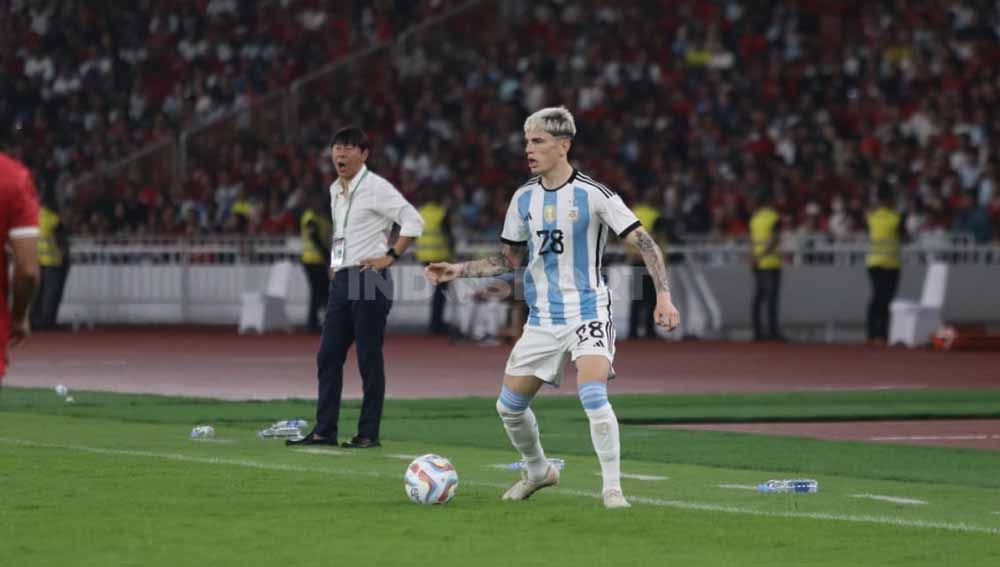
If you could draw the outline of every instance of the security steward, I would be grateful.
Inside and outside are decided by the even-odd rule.
[[[639,339],[639,331],[640,324],[645,331],[644,336],[648,339],[657,339],[656,327],[654,316],[656,301],[656,291],[654,283],[646,268],[641,254],[637,247],[627,244],[626,250],[634,275],[641,275],[641,285],[637,286],[633,282],[632,293],[632,300],[630,304],[629,328],[628,339]],[[632,209],[635,214],[644,227],[652,234],[666,257],[665,246],[665,236],[660,211],[650,204],[653,196],[651,191],[647,190],[640,201]]]
[[[327,305],[330,282],[329,278],[331,227],[328,214],[325,214],[321,194],[309,194],[307,206],[300,219],[300,230],[303,249],[301,259],[310,289],[310,296],[307,320],[307,330],[316,332],[320,330],[320,313]]]
[[[349,347],[356,342],[356,353],[363,386],[363,401],[356,435],[342,446],[346,448],[371,448],[380,446],[380,428],[385,392],[385,372],[382,352],[387,319],[392,305],[393,285],[388,269],[422,233],[423,223],[418,212],[390,182],[367,168],[366,163],[370,153],[370,144],[365,132],[356,126],[340,129],[333,137],[330,154],[339,178],[331,184],[332,236],[330,251],[331,288],[317,358],[318,392],[316,423],[312,431],[301,439],[286,441],[290,445],[336,445],[343,384],[343,368]],[[390,246],[389,239],[394,223],[399,225],[399,238]]]
[[[451,262],[453,258],[453,243],[449,215],[442,196],[443,192],[440,187],[435,187],[431,192],[427,200],[418,210],[424,224],[424,229],[416,248],[416,259],[425,265],[434,262]],[[444,320],[446,298],[449,282],[435,285],[432,301],[430,328],[431,333],[435,335],[446,335],[450,331]]]
[[[868,342],[874,344],[884,344],[888,339],[889,316],[890,305],[897,291],[901,272],[901,246],[905,236],[905,218],[894,209],[895,191],[890,183],[882,181],[877,190],[877,207],[867,215],[867,229],[869,237],[869,250],[866,261],[872,292],[867,311],[866,326]]]
[[[760,193],[757,208],[750,220],[750,231],[752,251],[752,262],[755,286],[752,308],[753,337],[755,341],[785,341],[779,329],[778,318],[782,263],[779,248],[781,229],[781,217],[774,207],[773,197],[770,192],[765,190]],[[766,314],[767,324],[763,323]]]
[[[41,281],[38,296],[31,310],[31,326],[36,330],[55,329],[58,312],[63,296],[70,265],[68,235],[59,213],[55,197],[51,191],[45,191],[42,197],[42,206],[39,213],[38,259],[41,272]]]

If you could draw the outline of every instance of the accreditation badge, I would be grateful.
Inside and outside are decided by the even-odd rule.
[[[336,268],[340,267],[344,263],[346,243],[344,238],[335,238],[332,243],[331,254],[331,267]]]

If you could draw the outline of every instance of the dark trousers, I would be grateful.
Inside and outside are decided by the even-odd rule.
[[[357,435],[378,440],[385,393],[385,371],[382,351],[387,318],[392,305],[392,282],[387,271],[380,273],[369,270],[363,272],[356,268],[338,270],[331,282],[326,316],[317,357],[318,379],[318,397],[315,433],[321,436],[333,438],[337,436],[343,384],[343,366],[350,346],[356,342],[357,359],[363,386],[363,399]]]
[[[878,339],[887,340],[888,335],[890,303],[895,296],[898,287],[900,276],[900,269],[877,268],[873,267],[868,269],[869,278],[871,282],[872,293],[867,312],[866,324],[867,330],[867,338],[871,340]]]
[[[778,321],[778,303],[781,279],[781,269],[754,269],[755,291],[753,299],[752,314],[753,331],[755,340],[777,339],[781,338]],[[766,332],[764,321],[765,315],[767,319]]]
[[[443,335],[448,334],[449,329],[444,320],[444,313],[446,301],[446,293],[449,287],[449,281],[441,284],[436,285],[434,291],[432,299],[432,309],[430,327],[431,333],[437,335]]]
[[[30,318],[32,328],[36,330],[50,329],[56,327],[58,310],[62,300],[69,269],[69,265],[65,264],[61,266],[41,266],[41,281],[37,297],[31,308]]]
[[[320,326],[319,319],[319,312],[327,306],[328,301],[330,284],[328,267],[324,264],[303,263],[303,265],[307,278],[310,291],[307,321],[307,327],[311,330],[319,330]]]
[[[655,321],[656,292],[655,285],[652,278],[644,268],[634,268],[637,273],[641,273],[641,288],[637,290],[633,285],[634,296],[630,304],[629,329],[628,338],[633,339],[638,338],[638,330],[641,323],[645,331],[646,338],[656,338]]]

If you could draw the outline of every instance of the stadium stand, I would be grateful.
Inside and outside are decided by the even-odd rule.
[[[138,192],[110,185],[79,195],[65,194],[72,181],[124,158],[142,148],[172,139],[181,131],[207,123],[234,108],[243,107],[300,76],[367,45],[390,38],[449,2],[328,2],[320,0],[152,0],[130,3],[127,10],[110,2],[0,1],[0,145],[23,157],[43,185],[63,189],[60,197],[80,213],[76,221],[77,232],[121,232],[139,229],[167,233],[183,233],[191,223],[187,207],[154,178]],[[151,207],[161,211],[154,219],[142,214]],[[198,186],[202,180],[191,179],[189,185]]]
[[[691,238],[722,239],[745,235],[750,197],[763,186],[773,190],[790,231],[843,237],[861,230],[871,188],[886,178],[897,184],[912,234],[966,233],[979,243],[1000,239],[1000,192],[996,191],[1000,117],[997,113],[1000,13],[995,3],[982,1],[841,2],[827,0],[777,2],[665,0],[632,3],[542,1],[474,2],[478,7],[418,33],[299,93],[294,122],[282,136],[245,127],[228,143],[186,147],[182,179],[131,174],[92,184],[72,184],[73,179],[145,145],[209,123],[230,108],[257,101],[313,69],[397,36],[415,21],[438,14],[457,2],[186,1],[137,3],[134,10],[114,11],[100,3],[26,2],[0,1],[3,15],[0,123],[13,126],[0,134],[33,165],[44,185],[59,188],[76,234],[278,233],[291,231],[305,192],[324,189],[332,178],[322,150],[335,126],[359,120],[376,140],[378,168],[412,197],[426,184],[445,184],[451,194],[459,237],[489,238],[497,234],[508,195],[524,177],[519,125],[529,111],[554,102],[568,105],[581,119],[579,166],[633,200],[648,190],[676,231]]]

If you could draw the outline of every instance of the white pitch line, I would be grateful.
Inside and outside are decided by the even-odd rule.
[[[312,447],[310,448],[293,449],[293,452],[298,453],[302,453],[322,455],[341,456],[348,456],[350,453],[344,451],[327,449]]]
[[[217,464],[237,466],[256,469],[295,472],[307,472],[327,474],[332,472],[353,476],[381,477],[386,476],[370,471],[361,471],[345,469],[333,469],[259,462],[245,459],[227,459],[186,455],[178,453],[159,453],[148,451],[126,450],[73,445],[50,444],[9,438],[0,438],[0,443],[31,447],[68,450],[96,454],[154,458],[163,460],[204,464]]]
[[[413,460],[420,456],[419,455],[397,454],[386,454],[385,457],[388,458],[403,460]]]
[[[861,494],[853,494],[849,497],[856,498],[867,499],[909,505],[927,505],[926,501],[914,498],[898,497],[873,494],[863,493]]]
[[[1000,528],[987,527],[964,523],[917,520],[909,520],[888,516],[857,515],[822,513],[777,512],[723,505],[636,496],[629,496],[630,501],[655,506],[683,509],[777,518],[797,518],[856,523],[862,523],[926,529],[939,529],[958,532],[981,533],[1000,536]],[[369,470],[358,470],[338,468],[307,467],[263,462],[244,459],[228,459],[194,456],[175,453],[162,453],[72,445],[42,443],[26,440],[0,437],[0,443],[29,447],[66,450],[95,454],[140,457],[201,464],[235,466],[261,470],[372,477],[389,479],[388,475]],[[565,495],[597,499],[602,498],[600,493],[561,488],[553,491],[552,495]],[[500,488],[507,488],[508,484],[465,480],[466,485]]]
[[[721,488],[726,489],[743,490],[756,491],[757,487],[753,485],[733,484],[719,484],[718,487]]]
[[[669,478],[664,476],[651,475],[635,474],[621,473],[620,476],[622,478],[644,481],[659,481],[666,480]],[[602,476],[602,472],[595,472],[594,475],[599,477]]]
[[[631,479],[643,481],[660,481],[669,479],[665,476],[639,474],[621,473],[621,477]]]
[[[895,517],[885,516],[837,514],[820,512],[811,513],[803,512],[773,512],[761,510],[721,505],[668,500],[654,498],[629,496],[631,502],[685,509],[722,512],[767,517],[812,519],[856,523],[867,523],[925,529],[940,529],[950,531],[991,534],[1000,536],[1000,528],[993,528],[958,522],[959,523],[918,520],[907,520]]]
[[[967,434],[963,435],[923,435],[901,436],[876,436],[867,438],[871,441],[938,441],[961,440],[977,440],[1000,439],[1000,435],[978,434]]]

